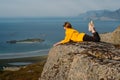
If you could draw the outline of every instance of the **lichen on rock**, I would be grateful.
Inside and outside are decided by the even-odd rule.
[[[59,46],[52,47],[49,53],[48,58],[43,70],[40,80],[120,80],[120,49],[115,47],[114,45],[108,43],[100,42],[82,42],[78,43],[70,43],[62,45],[57,45]]]

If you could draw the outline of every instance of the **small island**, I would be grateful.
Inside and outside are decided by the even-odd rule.
[[[39,42],[43,42],[45,40],[37,38],[32,38],[34,39],[30,39],[20,40],[11,40],[6,42],[9,43],[14,44],[17,43],[32,43]]]

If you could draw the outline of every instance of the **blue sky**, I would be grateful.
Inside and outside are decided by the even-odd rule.
[[[59,17],[72,16],[76,16],[80,14],[81,13],[83,13],[90,10],[103,10],[101,9],[115,10],[120,8],[120,0],[0,0],[0,17],[54,17],[61,16]]]

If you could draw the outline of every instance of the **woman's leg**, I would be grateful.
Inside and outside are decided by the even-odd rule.
[[[85,34],[84,38],[83,36],[83,41],[88,41],[99,42],[100,40],[99,34],[96,32],[91,34],[93,34],[93,36],[92,36]]]
[[[83,36],[83,41],[90,41],[99,42],[100,40],[99,34],[96,32],[92,34],[94,35],[92,36],[85,34],[84,38]]]
[[[99,42],[100,41],[100,37],[98,33],[98,31],[97,33],[94,27],[94,24],[93,23],[89,23],[88,26],[89,26],[89,30],[92,34],[94,36],[92,36],[85,34],[84,38],[82,39],[85,41],[90,41]]]

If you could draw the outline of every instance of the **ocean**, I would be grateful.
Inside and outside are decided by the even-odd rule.
[[[88,30],[88,24],[89,20],[87,21],[83,21],[78,18],[0,18],[0,59],[16,58],[23,57],[28,57],[35,56],[44,55],[48,54],[49,49],[53,46],[53,44],[63,39],[64,39],[64,34],[63,23],[67,21],[71,23],[75,29],[76,29],[80,32],[84,32],[88,34],[90,34],[90,32]],[[120,22],[120,21],[94,21],[95,25],[96,28],[99,33],[111,32],[119,26]],[[7,43],[7,41],[14,40],[18,40],[31,39],[34,38],[38,38],[46,40],[44,42],[36,43],[19,43],[13,44]]]

